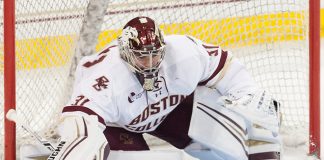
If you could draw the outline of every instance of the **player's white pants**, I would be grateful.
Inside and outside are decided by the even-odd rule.
[[[263,92],[259,92],[252,98],[243,99],[238,103],[234,102],[225,103],[225,98],[218,95],[216,91],[204,87],[200,87],[195,91],[194,105],[191,122],[190,124],[189,135],[193,140],[194,143],[185,148],[186,152],[191,155],[202,160],[234,160],[269,159],[274,159],[270,157],[272,153],[280,153],[281,144],[281,140],[278,134],[279,128],[279,119],[271,108],[268,110],[264,108],[269,108],[267,103],[264,103],[265,106],[258,106],[260,104],[259,99],[268,99]]]

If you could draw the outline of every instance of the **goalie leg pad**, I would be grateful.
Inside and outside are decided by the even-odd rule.
[[[239,99],[232,100],[228,99],[225,101],[224,106],[235,113],[244,118],[247,126],[248,132],[248,140],[250,159],[280,159],[281,143],[281,138],[279,134],[280,120],[280,105],[272,96],[272,95],[265,91],[260,90],[245,96]]]
[[[254,121],[249,118],[250,114],[244,115],[244,112],[238,113],[227,107],[224,101],[224,97],[220,97],[215,91],[210,89],[201,87],[195,93],[194,106],[189,131],[189,135],[195,142],[199,143],[213,151],[216,154],[226,159],[239,159],[244,160],[250,159],[256,155],[265,155],[269,157],[270,153],[275,155],[280,152],[280,137],[278,134],[276,127],[265,127],[268,123],[261,126],[253,123]],[[276,122],[277,118],[272,121]]]
[[[228,160],[225,157],[227,156],[222,154],[224,153],[222,152],[218,152],[210,149],[210,148],[202,146],[200,143],[192,143],[184,149],[185,152],[193,157],[197,158],[201,160]]]
[[[277,132],[266,129],[257,125],[252,125],[249,129],[249,142],[248,140],[249,148],[249,159],[253,160],[256,159],[280,159],[281,145],[281,138],[278,134]]]
[[[36,144],[25,144],[20,146],[19,151],[20,160],[28,160],[43,159],[47,158],[51,153],[48,149],[43,146],[43,145],[35,143]]]
[[[215,103],[219,97],[215,91],[204,87],[205,88],[199,87],[195,92],[194,100],[194,104],[189,130],[189,135],[194,141],[203,145],[210,149],[212,154],[216,154],[224,159],[229,160],[238,160],[236,159],[244,160],[248,160],[248,147],[246,141],[248,140],[247,127],[243,118],[232,112],[226,108],[219,105]]]
[[[60,133],[62,136],[58,146],[54,152],[49,156],[48,160],[64,159],[67,160],[81,159],[86,160],[93,160],[96,155],[101,148],[106,148],[107,141],[103,133],[104,128],[98,121],[97,116],[92,115],[88,116],[72,116],[62,117],[64,118],[62,126]],[[100,156],[103,157],[105,156]]]
[[[99,160],[107,160],[108,158],[108,156],[110,152],[110,148],[108,142],[106,142],[102,144],[97,154],[96,153],[96,158],[94,159]]]

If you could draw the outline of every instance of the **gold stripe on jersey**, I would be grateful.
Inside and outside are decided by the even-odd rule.
[[[223,68],[222,69],[219,74],[219,77],[217,79],[214,83],[208,85],[208,87],[213,88],[215,88],[217,84],[225,75],[229,67],[232,63],[233,57],[232,55],[228,54],[227,57],[226,61]]]
[[[228,53],[229,52],[225,51],[222,50],[220,59],[217,67],[210,77],[207,79],[201,82],[200,81],[198,85],[205,85],[210,81],[214,79],[214,78],[218,76],[219,73],[223,68],[225,64],[227,59]]]

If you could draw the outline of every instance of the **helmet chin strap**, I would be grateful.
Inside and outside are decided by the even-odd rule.
[[[154,78],[150,78],[144,77],[144,81],[143,88],[148,91],[152,91],[154,88],[154,83],[155,79],[154,81],[155,77]]]
[[[143,87],[144,90],[148,91],[152,91],[154,88],[154,83],[157,79],[158,72],[157,72],[153,74],[148,74],[150,75],[143,74],[136,72],[136,75],[140,82]]]

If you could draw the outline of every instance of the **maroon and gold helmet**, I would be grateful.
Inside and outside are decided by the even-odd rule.
[[[124,27],[121,35],[118,39],[121,53],[121,57],[126,61],[132,70],[145,75],[151,75],[157,72],[164,57],[164,52],[165,44],[162,33],[155,22],[151,18],[147,17],[136,17],[128,22]]]
[[[136,17],[128,22],[124,27],[121,35],[118,39],[118,41],[122,59],[126,61],[130,69],[135,73],[140,76],[142,80],[140,80],[145,90],[153,90],[160,66],[165,54],[165,44],[162,33],[155,22],[151,18],[147,17]]]

